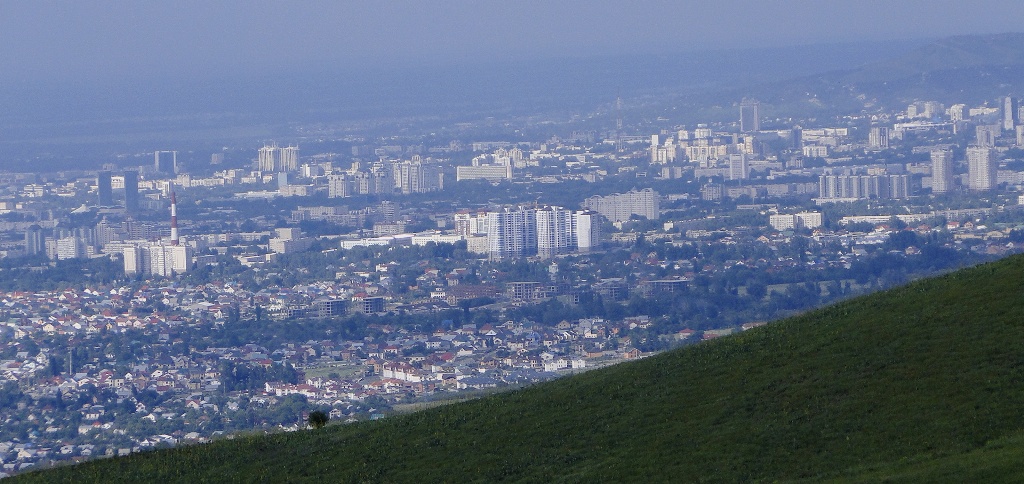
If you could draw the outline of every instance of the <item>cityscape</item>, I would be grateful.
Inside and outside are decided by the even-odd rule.
[[[1018,381],[1016,353],[978,335],[1016,315],[1007,274],[1024,245],[1024,34],[997,33],[1011,23],[980,7],[952,26],[953,9],[916,2],[888,6],[884,16],[863,5],[786,5],[792,12],[744,1],[710,7],[645,0],[640,6],[573,2],[511,7],[486,2],[444,6],[402,2],[370,8],[353,4],[161,6],[11,6],[0,112],[0,478],[103,480],[104,465],[121,462],[124,480],[302,480],[327,476],[364,482],[559,480],[694,480],[889,479],[899,475],[872,453],[896,455],[902,468],[970,451],[1012,448],[1017,410],[992,409],[1017,397],[998,382]],[[933,431],[893,410],[943,407],[974,418],[969,426],[928,411],[914,417],[957,428]],[[992,408],[960,398],[962,386],[976,383],[990,393]],[[967,296],[989,306],[982,322],[974,309],[938,310]],[[710,454],[737,461],[734,469],[711,472],[682,462],[714,462]],[[794,448],[792,467],[766,447]],[[984,364],[1005,361],[999,378],[982,375]],[[935,375],[903,361],[919,355]],[[264,459],[263,467],[242,469],[239,461]],[[437,469],[415,469],[444,455]],[[834,470],[813,467],[835,457]]]
[[[302,429],[308,412],[320,409],[339,422],[372,419],[477,392],[522,386],[749,329],[782,316],[933,273],[1015,253],[1024,239],[1022,200],[1024,127],[1016,98],[1008,97],[980,106],[918,101],[896,112],[848,115],[822,126],[805,119],[767,130],[757,100],[738,100],[734,122],[704,124],[626,136],[627,126],[538,140],[453,140],[438,146],[350,136],[348,153],[306,153],[302,141],[232,149],[253,157],[231,167],[224,153],[212,153],[204,166],[182,166],[175,151],[149,152],[150,164],[44,174],[5,174],[3,304],[4,472],[14,473],[42,463],[115,455],[216,438],[240,431]]]

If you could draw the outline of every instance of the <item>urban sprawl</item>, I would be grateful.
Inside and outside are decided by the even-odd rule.
[[[363,420],[565,375],[740,331],[825,303],[1018,251],[1024,240],[1024,110],[1009,96],[981,106],[918,101],[897,112],[866,111],[822,120],[768,119],[755,99],[735,103],[735,121],[653,128],[575,129],[570,121],[548,123],[560,135],[528,140],[513,125],[507,140],[475,139],[470,125],[450,128],[443,144],[433,135],[380,136],[316,126],[298,128],[286,146],[269,142],[208,153],[165,151],[129,154],[97,171],[0,174],[0,420],[0,457],[5,475],[50,463],[108,456],[256,431],[303,429],[309,412],[322,409],[334,423]],[[318,152],[325,139],[345,152]]]

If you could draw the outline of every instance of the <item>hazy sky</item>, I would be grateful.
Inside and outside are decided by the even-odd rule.
[[[624,1],[372,1],[175,1],[62,1],[8,1],[0,4],[0,78],[30,80],[45,76],[71,80],[77,77],[134,76],[148,73],[171,75],[265,71],[270,72],[318,64],[339,65],[398,65],[427,62],[453,63],[484,59],[528,59],[532,57],[655,51],[669,52],[716,48],[937,37],[955,34],[1019,31],[1024,12],[1024,2],[1014,0],[854,1]]]

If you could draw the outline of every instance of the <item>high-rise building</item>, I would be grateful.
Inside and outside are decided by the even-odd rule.
[[[138,172],[130,170],[124,172],[125,205],[126,211],[133,212],[137,211],[139,207]]]
[[[572,216],[573,220],[572,227],[576,249],[581,252],[588,252],[598,247],[601,242],[601,217],[598,213],[590,211],[573,211]]]
[[[991,147],[995,146],[995,141],[999,134],[1000,130],[1000,125],[978,125],[976,128],[976,144],[980,147]]]
[[[169,245],[163,241],[150,243],[125,248],[123,252],[125,273],[129,275],[140,274],[167,277],[188,272],[191,258],[190,249],[187,245]]]
[[[176,151],[156,151],[154,154],[154,168],[156,172],[163,174],[173,174],[177,172],[176,155]]]
[[[819,177],[819,198],[826,199],[847,199],[852,200],[873,198],[888,199],[906,198],[910,193],[909,175],[903,174],[883,174],[881,175],[823,175]]]
[[[543,258],[549,258],[555,255],[568,252],[572,246],[572,236],[573,218],[571,212],[560,207],[544,207],[536,211],[537,254]]]
[[[421,162],[403,162],[395,165],[395,177],[396,183],[395,187],[405,194],[416,193],[422,193],[439,190],[443,189],[443,174],[440,170],[438,165],[419,163]]]
[[[950,118],[950,121],[956,123],[965,120],[967,116],[968,110],[965,104],[954,104],[947,111]]]
[[[655,191],[649,188],[638,191],[634,190],[623,194],[615,194],[607,196],[594,196],[586,199],[583,207],[597,212],[608,219],[614,222],[628,221],[632,215],[639,215],[651,220],[657,220],[660,216],[660,195]]]
[[[740,132],[753,132],[760,131],[759,118],[759,102],[752,99],[743,99],[740,104]]]
[[[497,260],[520,257],[532,254],[532,249],[536,249],[536,238],[535,211],[521,208],[517,209],[506,208],[501,211],[487,213],[486,226],[488,241],[488,252],[491,259]]]
[[[289,146],[287,147],[280,148],[280,161],[281,171],[296,171],[299,165],[298,162],[299,148],[296,146]]]
[[[945,193],[953,190],[953,173],[952,152],[949,150],[932,150],[930,156],[932,167],[932,192],[937,194],[940,193]]]
[[[86,256],[86,250],[85,245],[79,237],[72,236],[57,239],[56,244],[56,259],[61,260],[80,258]]]
[[[258,166],[258,170],[266,172],[286,172],[298,170],[298,156],[299,150],[298,146],[279,147],[275,144],[271,145],[266,145],[259,149]]]
[[[870,149],[885,149],[889,148],[889,142],[890,136],[888,127],[872,127],[869,133],[869,140],[868,145]]]
[[[128,246],[123,249],[123,254],[125,273],[129,275],[139,274],[169,277],[187,272],[191,266],[191,246],[180,242],[178,230],[176,194],[172,192],[170,212],[171,224],[170,238],[157,241]]]
[[[537,254],[545,258],[575,250],[589,251],[600,245],[601,233],[601,215],[590,211],[572,211],[559,207],[528,208],[524,207],[507,207],[499,211],[473,214],[467,212],[456,214],[456,229],[462,236],[471,237],[473,233],[486,235],[487,253],[491,259],[498,260]]]
[[[110,171],[99,171],[97,177],[98,204],[101,206],[113,206],[112,176]]]
[[[970,190],[979,191],[989,190],[995,188],[997,179],[996,162],[992,147],[983,146],[972,146],[967,148],[968,174],[968,187]]]
[[[731,154],[729,158],[729,180],[740,180],[747,179],[749,175],[749,168],[746,156],[746,154],[741,153],[737,154]]]
[[[27,230],[25,234],[25,244],[26,246],[25,251],[27,255],[33,255],[45,252],[45,239],[41,227],[38,225],[32,224]]]
[[[1019,122],[1018,113],[1018,99],[1008,96],[1003,99],[1003,110],[1002,129],[1008,131],[1012,131]]]

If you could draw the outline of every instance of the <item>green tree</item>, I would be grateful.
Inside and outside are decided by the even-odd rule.
[[[329,416],[324,411],[316,410],[309,413],[308,417],[308,421],[309,425],[315,429],[319,429],[323,427],[327,424],[329,420]]]

